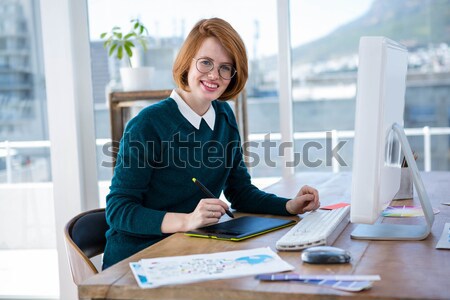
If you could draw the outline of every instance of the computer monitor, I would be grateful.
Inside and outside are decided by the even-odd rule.
[[[424,239],[430,232],[434,217],[426,192],[424,188],[408,142],[403,129],[403,121],[408,51],[404,46],[385,37],[362,37],[360,40],[356,108],[351,201],[351,222],[360,224],[352,233],[351,237],[357,239],[386,240],[415,240]],[[398,191],[400,184],[402,151],[405,156],[407,162],[426,217],[426,225],[408,225],[379,223],[382,210],[388,206]]]

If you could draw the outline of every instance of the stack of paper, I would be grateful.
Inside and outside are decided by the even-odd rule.
[[[130,266],[140,288],[153,288],[165,285],[189,283],[208,280],[232,278],[267,273],[271,273],[287,271],[291,271],[295,268],[284,261],[274,252],[269,248],[257,248],[255,249],[207,254],[169,257],[147,259],[143,259],[138,262],[131,262]]]
[[[450,249],[450,223],[445,223],[444,228],[444,229],[438,242],[436,245],[436,248],[439,249]]]

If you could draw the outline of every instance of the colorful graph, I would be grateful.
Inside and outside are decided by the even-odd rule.
[[[285,262],[274,252],[269,248],[258,248],[256,249],[224,252],[208,254],[144,259],[138,262],[129,263],[137,282],[141,287],[148,288],[171,284],[180,284],[206,280],[230,278],[243,276],[254,275],[269,272],[281,272],[295,269]]]

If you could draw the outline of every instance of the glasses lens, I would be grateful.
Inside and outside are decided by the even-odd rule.
[[[219,75],[224,79],[230,79],[235,75],[236,71],[236,69],[231,65],[221,65],[219,69]]]
[[[214,66],[213,62],[207,59],[198,59],[196,65],[197,68],[199,72],[203,73],[207,73],[211,71],[214,67]]]

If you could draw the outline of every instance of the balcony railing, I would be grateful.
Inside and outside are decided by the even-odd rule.
[[[50,141],[46,140],[42,141],[6,141],[0,142],[0,159],[5,159],[5,170],[0,172],[6,173],[6,183],[13,183],[13,158],[20,149],[29,149],[50,148]],[[428,126],[421,128],[406,128],[405,132],[407,136],[423,136],[423,147],[424,151],[423,155],[424,159],[424,171],[428,172],[432,170],[431,161],[432,161],[431,142],[431,137],[434,136],[450,135],[450,127],[429,127]],[[311,140],[324,139],[328,136],[326,131],[320,131],[316,132],[294,132],[294,141],[303,140]],[[331,133],[332,148],[339,144],[340,139],[350,139],[354,137],[354,131],[345,131],[332,130]],[[266,134],[249,134],[249,141],[264,141]],[[102,146],[112,140],[109,139],[96,139],[96,146]],[[270,137],[272,141],[281,140],[281,133],[271,133]],[[333,172],[339,172],[339,165],[334,159],[332,167]]]
[[[432,157],[431,146],[431,136],[450,135],[450,127],[430,127],[426,126],[422,128],[405,128],[405,133],[407,137],[418,136],[423,136],[424,160],[424,171],[428,172],[432,171],[431,166]],[[308,140],[325,139],[328,131],[320,131],[316,132],[294,132],[293,137],[295,141],[300,140]],[[354,138],[354,131],[349,130],[345,131],[331,130],[332,148],[339,144],[340,139],[349,139]],[[266,134],[249,134],[249,141],[264,141]],[[271,133],[269,138],[273,141],[281,140],[281,133]],[[335,173],[339,172],[339,165],[336,160],[332,160],[332,168]]]

